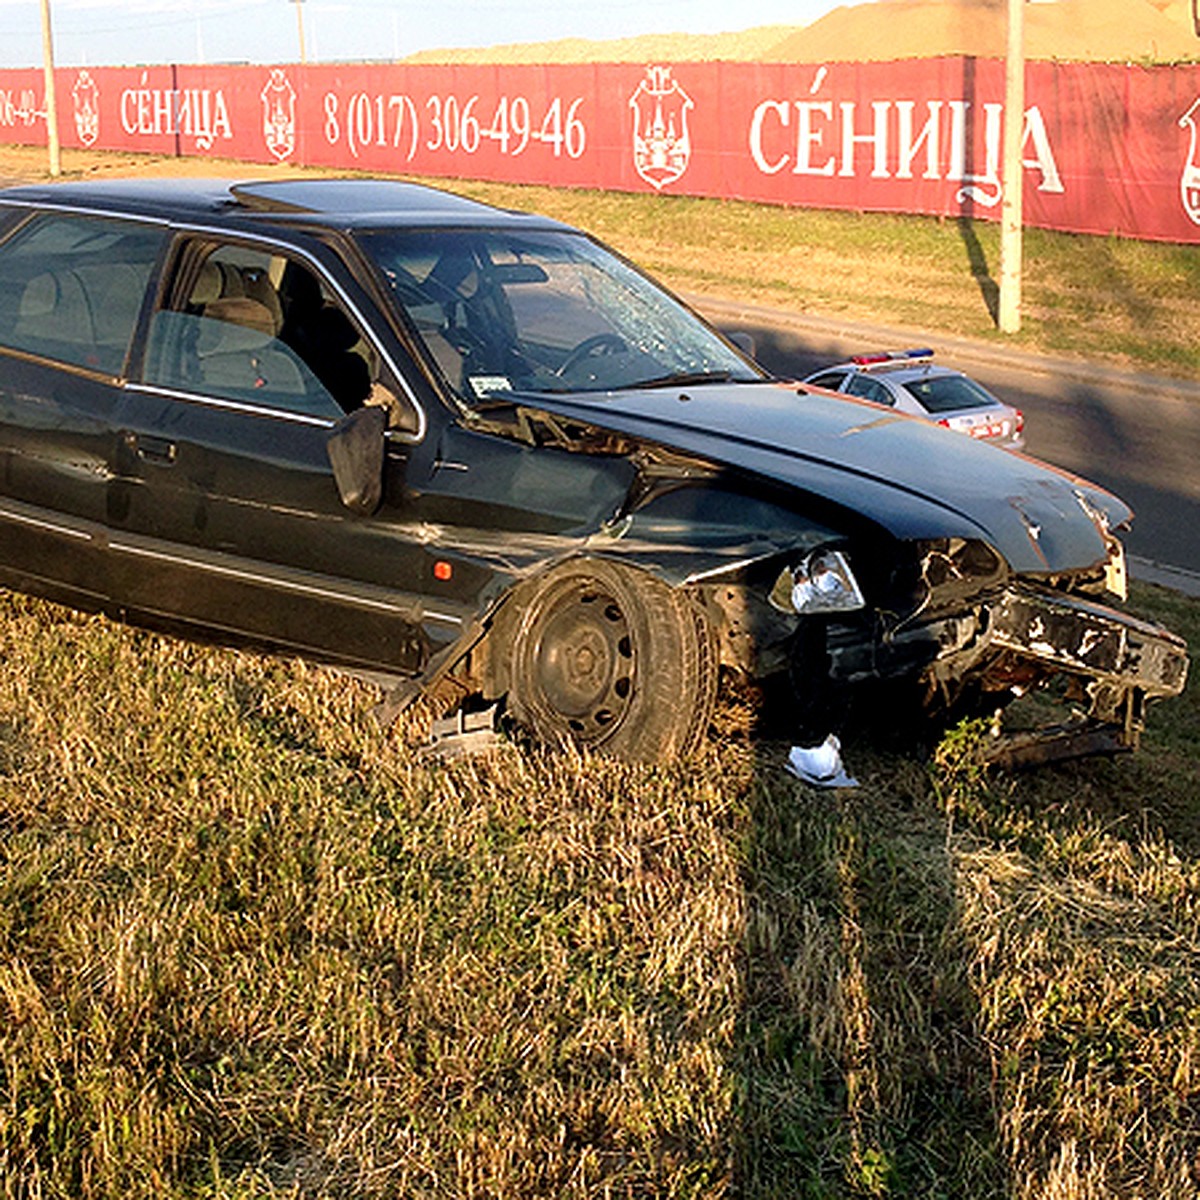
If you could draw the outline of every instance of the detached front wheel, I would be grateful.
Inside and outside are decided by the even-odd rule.
[[[518,721],[549,742],[572,741],[623,759],[651,761],[683,756],[695,749],[707,728],[716,696],[717,666],[711,632],[703,613],[683,596],[653,576],[607,560],[591,560],[562,566],[535,583],[517,621],[509,670],[509,707]]]

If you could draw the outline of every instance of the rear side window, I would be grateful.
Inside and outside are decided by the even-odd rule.
[[[877,403],[890,406],[894,404],[894,399],[885,385],[867,376],[860,374],[854,374],[850,379],[846,389],[848,393]]]
[[[46,215],[25,226],[0,246],[0,345],[115,376],[122,373],[130,341],[165,234],[156,227],[104,218]]]

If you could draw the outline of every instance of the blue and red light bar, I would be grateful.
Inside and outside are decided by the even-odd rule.
[[[874,365],[880,363],[910,360],[931,359],[934,355],[933,348],[912,348],[914,349],[899,350],[852,356],[850,361],[857,365]]]

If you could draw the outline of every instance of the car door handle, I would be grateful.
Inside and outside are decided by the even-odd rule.
[[[135,444],[138,457],[144,460],[158,463],[171,464],[175,462],[177,454],[177,446],[173,441],[151,435],[136,435]]]

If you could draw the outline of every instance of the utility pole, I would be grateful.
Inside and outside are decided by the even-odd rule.
[[[61,155],[58,131],[52,29],[50,15],[49,0],[41,0],[41,7],[45,92],[45,114],[49,163],[49,170],[52,177],[57,177],[61,172]]]
[[[1021,304],[1023,197],[1022,143],[1024,128],[1024,69],[1023,0],[1008,0],[1008,16],[1003,137],[1003,195],[1002,204],[998,327],[1005,333],[1019,332],[1021,325]]]
[[[306,63],[306,56],[304,26],[301,5],[303,0],[293,0],[296,9],[299,44],[299,60],[302,65]]]

